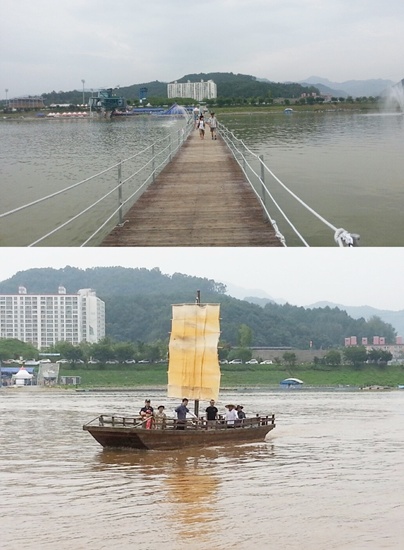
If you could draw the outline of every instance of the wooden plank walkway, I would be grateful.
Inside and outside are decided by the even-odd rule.
[[[138,247],[157,246],[217,246],[221,247],[264,246],[282,246],[271,224],[264,216],[264,211],[227,146],[220,138],[212,140],[208,129],[204,140],[200,140],[198,131],[193,131],[174,159],[164,169],[128,212],[124,219],[124,225],[116,227],[102,242],[100,246],[134,246]]]

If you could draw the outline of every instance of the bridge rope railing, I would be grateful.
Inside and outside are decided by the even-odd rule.
[[[270,213],[267,204],[267,197],[271,201],[288,226],[302,244],[307,247],[310,246],[306,240],[276,199],[273,192],[269,188],[266,177],[269,176],[288,194],[300,205],[327,227],[333,231],[334,240],[339,247],[347,247],[358,246],[359,235],[337,227],[327,220],[298,196],[281,181],[265,163],[263,156],[255,153],[240,139],[229,129],[223,124],[219,122],[218,129],[221,136],[229,148],[244,174],[246,178],[261,204],[267,216],[283,245],[287,247],[285,237],[280,231],[277,223]],[[253,165],[254,162],[258,166],[258,171]]]
[[[65,194],[75,190],[89,183],[95,186],[101,177],[106,175],[117,183],[111,188],[78,212],[46,233],[24,246],[32,247],[42,243],[87,214],[107,199],[115,195],[117,199],[116,205],[96,229],[90,233],[79,246],[86,246],[97,236],[116,218],[119,225],[123,224],[123,218],[125,213],[134,203],[161,171],[172,159],[184,143],[194,127],[193,121],[188,117],[185,126],[157,140],[140,151],[124,159],[118,161],[111,166],[80,181],[15,208],[0,214],[0,221],[14,215],[24,214],[29,216],[30,209],[36,206],[56,198],[62,199]],[[129,182],[146,171],[136,189],[130,190],[127,197],[123,198],[123,189]],[[122,179],[122,167],[135,159],[142,164],[127,176]]]

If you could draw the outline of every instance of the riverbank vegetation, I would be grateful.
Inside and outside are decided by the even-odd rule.
[[[404,365],[363,365],[359,367],[344,365],[336,367],[329,367],[322,365],[296,365],[292,368],[286,365],[230,365],[221,367],[221,388],[228,388],[279,386],[280,382],[286,378],[293,377],[301,379],[304,383],[304,387],[359,387],[380,386],[394,388],[404,383]],[[167,383],[167,364],[153,364],[151,365],[105,365],[101,367],[89,368],[62,366],[60,374],[64,376],[81,376],[81,388],[108,388],[165,387]]]
[[[290,106],[297,111],[338,110],[376,110],[384,100],[377,96],[352,96],[347,92],[324,87],[320,89],[314,85],[307,83],[285,82],[275,82],[249,75],[220,72],[211,73],[189,74],[177,80],[178,83],[207,81],[212,80],[217,84],[217,97],[199,102],[191,97],[168,98],[167,83],[158,81],[131,85],[114,89],[114,93],[124,97],[129,107],[136,107],[149,106],[166,108],[174,102],[189,107],[198,104],[220,114],[228,112],[276,112]],[[68,110],[74,110],[78,107],[83,107],[83,90],[77,90],[43,93],[42,97],[48,110],[51,106],[54,111],[57,105],[63,105]],[[84,92],[84,103],[88,103],[91,92]],[[0,105],[6,110],[7,105],[4,100]],[[14,114],[7,112],[7,119]],[[20,117],[22,113],[14,113]]]

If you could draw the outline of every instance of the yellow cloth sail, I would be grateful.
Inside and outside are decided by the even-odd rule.
[[[218,359],[218,344],[220,332],[219,316],[220,310],[220,304],[182,304],[173,306],[172,329],[169,346],[168,393],[169,397],[185,398],[199,400],[217,399],[220,385],[220,369]]]

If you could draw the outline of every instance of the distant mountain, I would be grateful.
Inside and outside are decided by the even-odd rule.
[[[337,308],[345,312],[354,319],[358,319],[362,318],[367,321],[375,316],[379,317],[382,321],[393,326],[399,336],[404,336],[404,310],[397,311],[385,310],[381,310],[368,306],[347,306],[326,301],[320,301],[303,307],[310,309],[323,308],[327,307],[332,308]],[[258,289],[247,289],[233,285],[230,283],[225,283],[227,291],[226,293],[234,297],[263,307],[267,304],[277,304],[282,305],[289,302],[283,299],[274,298],[268,295],[265,291]]]
[[[368,306],[347,306],[325,301],[321,301],[307,306],[306,307],[311,309],[328,307],[333,308],[337,307],[341,310],[346,311],[350,317],[357,319],[364,318],[367,322],[371,317],[376,316],[386,323],[391,324],[396,330],[398,335],[404,336],[404,310],[397,311],[385,310],[381,310]]]
[[[318,83],[314,86],[324,95],[331,95],[332,97],[343,98],[347,98],[350,94],[342,89],[338,89],[332,88],[321,83]]]
[[[311,85],[319,88],[320,90],[325,87],[332,91],[334,96],[348,97],[346,96],[359,97],[376,97],[381,95],[390,87],[395,84],[393,81],[380,79],[360,80],[353,80],[345,81],[340,83],[331,81],[325,78],[317,76],[312,76],[302,81],[298,82],[303,85]]]
[[[260,78],[250,75],[220,72],[213,73],[194,73],[185,75],[176,79],[177,82],[196,81],[212,79],[217,84],[218,92],[218,98],[239,97],[249,98],[254,97],[265,97],[269,96],[273,98],[285,97],[294,98],[299,97],[303,92],[316,91],[325,94],[330,94],[336,97],[345,97],[349,96],[356,97],[371,96],[375,97],[381,95],[393,85],[393,81],[380,79],[364,80],[353,80],[339,83],[317,76],[312,76],[303,81],[275,82],[265,78]],[[119,94],[128,99],[139,99],[141,89],[146,89],[145,97],[167,98],[167,82],[155,81],[140,83],[119,88]],[[47,104],[56,103],[68,103],[77,104],[82,102],[82,90],[77,90],[42,93],[42,96]]]
[[[225,282],[226,290],[226,294],[238,299],[247,301],[247,302],[259,305],[262,307],[269,303],[276,304],[283,304],[287,301],[283,299],[276,299],[267,294],[264,290],[258,289],[248,289],[235,285],[231,283]]]
[[[337,308],[304,308],[288,304],[278,305],[263,291],[246,291],[246,296],[259,292],[264,295],[257,299],[260,304],[238,299],[227,295],[226,285],[213,280],[180,274],[164,275],[158,267],[148,270],[144,268],[102,267],[82,269],[67,266],[61,269],[36,268],[18,272],[12,277],[0,283],[0,294],[15,294],[20,286],[24,286],[28,293],[55,293],[60,285],[64,286],[69,294],[81,288],[93,288],[105,303],[106,317],[106,334],[115,341],[150,342],[158,340],[165,341],[170,330],[171,304],[175,303],[194,302],[196,290],[200,289],[203,301],[221,303],[221,339],[234,346],[239,342],[241,325],[250,327],[254,346],[290,346],[300,349],[308,349],[311,341],[314,349],[323,349],[342,345],[346,336],[370,337],[376,334],[385,337],[387,342],[393,342],[395,335],[393,327],[379,320],[367,322],[363,319],[353,319],[347,312]]]

